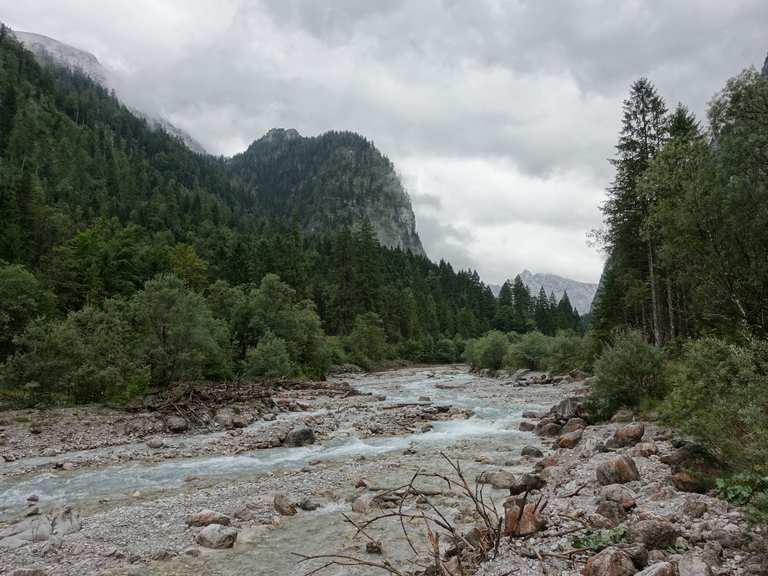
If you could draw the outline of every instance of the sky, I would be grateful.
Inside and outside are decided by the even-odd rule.
[[[95,54],[115,75],[119,94],[136,107],[161,114],[196,138],[213,154],[234,155],[273,127],[294,128],[308,137],[330,130],[351,130],[363,134],[393,161],[413,201],[418,230],[429,257],[451,261],[456,268],[476,268],[486,282],[499,283],[524,269],[555,273],[579,280],[597,282],[605,257],[588,243],[587,233],[601,224],[599,206],[613,175],[609,164],[620,127],[621,105],[633,80],[647,75],[672,107],[682,101],[704,120],[707,103],[729,78],[750,65],[760,66],[768,49],[768,3],[764,0],[584,0],[578,1],[504,0],[131,0],[0,0],[0,20],[15,29],[44,34]]]

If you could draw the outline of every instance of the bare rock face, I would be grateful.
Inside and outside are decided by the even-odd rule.
[[[645,427],[643,423],[632,423],[619,428],[614,434],[606,443],[606,447],[612,449],[633,446],[640,442],[645,432]]]
[[[657,519],[647,519],[635,523],[630,526],[627,531],[627,537],[630,542],[642,544],[649,549],[664,549],[673,546],[676,540],[680,534],[673,524],[667,520]]]
[[[237,538],[238,532],[236,529],[218,524],[210,524],[202,529],[198,534],[196,538],[196,543],[203,547],[214,549],[223,549],[232,548]]]
[[[558,447],[565,449],[572,449],[578,444],[581,439],[582,435],[582,430],[576,430],[576,431],[567,433],[560,436],[558,440]]]
[[[589,559],[583,572],[583,576],[633,576],[637,571],[635,566],[630,556],[624,551],[615,547],[609,547]]]
[[[315,441],[315,435],[312,429],[311,429],[306,426],[299,426],[290,431],[287,435],[284,441],[284,445],[288,447],[299,447],[313,444]]]
[[[187,518],[186,522],[188,526],[201,527],[207,526],[213,524],[217,524],[227,526],[230,524],[230,519],[226,515],[210,510],[206,509],[191,515]]]
[[[597,480],[600,485],[618,484],[622,484],[633,481],[639,480],[639,473],[636,465],[633,459],[627,456],[619,456],[601,464],[597,467],[596,472]]]

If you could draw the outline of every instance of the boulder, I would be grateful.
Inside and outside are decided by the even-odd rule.
[[[530,432],[535,430],[536,429],[536,425],[534,423],[524,420],[522,421],[521,421],[518,427],[519,430],[525,432]]]
[[[233,417],[234,415],[231,409],[225,408],[218,411],[217,412],[214,418],[214,422],[219,426],[225,429],[230,429],[234,428]]]
[[[582,430],[579,430],[561,435],[558,440],[558,446],[563,449],[571,449],[575,447],[581,439],[582,435]]]
[[[286,495],[282,494],[279,494],[274,497],[273,504],[274,508],[276,512],[283,516],[291,516],[296,514],[297,510],[295,506],[290,502]]]
[[[709,482],[702,478],[697,477],[686,471],[681,470],[672,474],[671,478],[673,486],[679,491],[693,493],[702,493],[706,492],[709,486]]]
[[[645,427],[643,423],[632,423],[621,427],[615,431],[613,435],[606,443],[606,447],[612,449],[633,446],[640,442],[645,432]]]
[[[582,405],[585,400],[581,397],[569,397],[564,399],[550,410],[550,413],[556,418],[563,421],[567,421],[582,414]]]
[[[713,574],[711,567],[700,558],[692,555],[685,555],[677,563],[677,570],[678,576],[712,576]]]
[[[603,487],[600,492],[600,501],[609,501],[619,503],[626,511],[636,506],[636,497],[633,491],[621,484],[611,484]]]
[[[661,462],[671,466],[673,473],[682,472],[686,472],[691,479],[703,486],[710,487],[711,479],[719,477],[722,471],[722,467],[718,460],[714,457],[703,447],[699,445],[690,443],[683,443],[675,451],[661,458]]]
[[[535,503],[529,503],[523,498],[513,498],[506,499],[504,506],[504,536],[527,536],[535,533],[542,529],[546,526],[546,521],[541,515]]]
[[[180,433],[186,431],[188,428],[188,422],[183,418],[179,416],[170,416],[166,418],[165,423],[166,426],[169,431],[175,433]]]
[[[284,445],[288,447],[299,447],[313,444],[315,441],[315,435],[312,429],[306,426],[298,426],[291,430],[287,435],[284,441]]]
[[[642,544],[649,549],[665,549],[674,545],[680,533],[670,521],[660,519],[653,519],[641,520],[629,526],[627,530],[627,538],[629,542]]]
[[[699,500],[695,497],[688,497],[683,504],[682,509],[685,514],[693,518],[701,518],[708,510],[708,505],[704,502]]]
[[[620,503],[608,500],[604,500],[597,506],[596,513],[609,520],[612,527],[618,526],[627,516],[627,511]]]
[[[677,576],[676,566],[668,562],[659,562],[647,567],[635,576]]]
[[[163,447],[164,446],[164,442],[162,439],[158,438],[150,438],[146,443],[147,447],[151,449],[159,449]]]
[[[521,451],[521,455],[523,456],[539,458],[543,456],[543,452],[537,447],[528,445],[524,447]]]
[[[611,484],[622,484],[633,481],[639,480],[639,473],[636,465],[633,459],[627,456],[619,456],[600,464],[596,470],[596,475],[598,483],[603,486]]]
[[[214,549],[225,549],[233,547],[237,538],[238,530],[227,526],[216,524],[210,524],[202,529],[198,534],[196,538],[197,544],[204,547]]]
[[[202,527],[214,524],[226,526],[230,525],[230,518],[223,514],[210,510],[206,509],[189,516],[186,521],[188,526],[198,527]]]
[[[510,495],[518,495],[527,492],[531,492],[543,488],[546,484],[545,480],[537,474],[524,474],[515,479],[514,485],[509,486]]]
[[[522,414],[522,418],[527,419],[539,419],[542,415],[538,413],[533,411],[524,411]]]
[[[498,471],[484,472],[479,475],[477,479],[478,482],[484,484],[489,484],[498,489],[509,489],[517,483],[514,474],[506,471],[500,470]]]
[[[624,423],[631,422],[635,419],[631,410],[622,409],[615,413],[611,419],[611,423]]]
[[[561,426],[555,423],[548,423],[540,427],[537,427],[536,431],[539,435],[543,436],[554,437],[559,435],[561,431]]]
[[[655,443],[651,441],[641,442],[637,444],[630,450],[629,455],[636,457],[643,457],[647,458],[658,453],[657,447]]]
[[[562,433],[569,433],[585,429],[587,427],[587,423],[581,418],[576,417],[569,419],[562,429]]]
[[[631,557],[624,551],[615,547],[609,547],[592,557],[588,560],[583,572],[583,576],[633,576],[637,571]]]

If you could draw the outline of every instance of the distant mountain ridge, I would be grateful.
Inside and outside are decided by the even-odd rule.
[[[590,312],[592,304],[597,288],[597,284],[581,282],[550,273],[533,273],[528,270],[524,270],[520,275],[523,282],[534,295],[539,292],[540,288],[544,287],[545,292],[549,294],[553,292],[558,301],[567,290],[569,299],[573,307],[582,315]]]
[[[542,286],[547,294],[554,293],[558,301],[562,298],[563,294],[567,291],[569,299],[573,307],[583,316],[591,311],[593,301],[598,289],[598,284],[581,282],[550,273],[533,273],[525,269],[520,275],[521,279],[533,296],[537,295]],[[501,285],[490,285],[490,286],[496,296],[499,292]]]
[[[112,73],[102,65],[96,56],[86,51],[41,34],[21,31],[13,31],[14,36],[30,51],[34,54],[37,60],[45,65],[52,64],[80,72],[95,82],[106,88],[114,89],[111,79]],[[154,130],[161,129],[182,142],[191,150],[197,153],[207,153],[203,146],[186,131],[174,125],[166,119],[156,114],[137,109],[133,106],[128,106],[135,115],[146,120],[150,127]]]

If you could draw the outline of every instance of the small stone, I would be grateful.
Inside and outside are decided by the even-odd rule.
[[[61,465],[62,470],[67,471],[71,471],[75,469],[76,467],[75,463],[70,462],[66,462]]]
[[[158,438],[152,438],[146,442],[147,447],[151,449],[158,449],[163,447],[164,446],[164,442],[162,439]]]
[[[687,555],[678,561],[677,566],[678,572],[678,576],[712,576],[713,573],[711,567],[704,562],[701,558],[695,556]]]
[[[631,449],[629,453],[631,456],[647,458],[658,453],[658,449],[655,443],[651,441],[647,442],[641,442],[637,444]]]
[[[366,549],[366,553],[379,555],[382,554],[382,546],[381,542],[377,541],[367,541],[365,549]]]
[[[671,478],[673,484],[676,489],[683,492],[698,493],[706,492],[707,488],[707,484],[701,480],[691,475],[689,472],[681,470],[673,474]]]
[[[35,503],[39,501],[39,497],[37,494],[33,494],[27,497],[27,502],[34,503]]]
[[[308,498],[304,498],[299,504],[299,508],[305,511],[314,511],[320,508],[320,504]]]
[[[236,540],[238,532],[236,529],[218,524],[212,524],[203,528],[197,536],[196,539],[197,544],[212,549],[222,549],[231,548],[234,544]]]
[[[704,502],[699,500],[694,497],[690,497],[685,500],[682,509],[685,514],[694,518],[700,518],[707,512],[708,508],[707,504]]]

